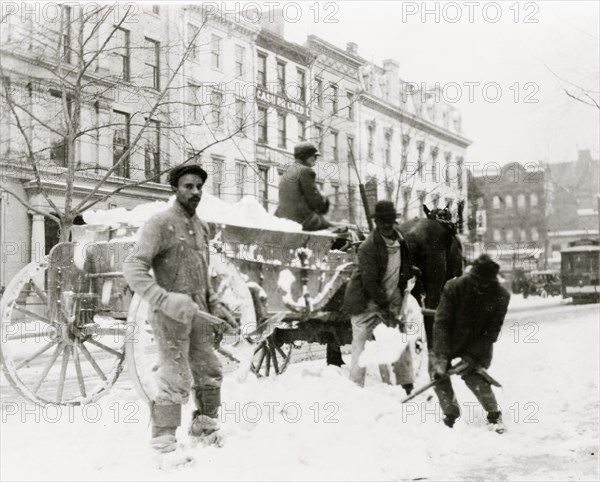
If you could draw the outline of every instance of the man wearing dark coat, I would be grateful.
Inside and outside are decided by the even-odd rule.
[[[511,294],[498,282],[499,265],[486,255],[482,255],[474,261],[470,272],[446,282],[435,316],[433,328],[433,358],[432,374],[434,378],[441,378],[435,388],[444,416],[444,423],[451,428],[461,413],[450,379],[446,375],[451,362],[455,358],[460,357],[469,363],[467,371],[462,373],[462,378],[486,411],[488,421],[495,430],[501,434],[504,430],[500,410],[490,384],[482,375],[477,372],[478,367],[489,368],[492,360],[493,344],[497,341],[507,310]]]
[[[342,310],[350,314],[353,334],[350,379],[360,386],[364,386],[366,369],[358,365],[359,356],[364,350],[366,341],[372,339],[373,330],[379,322],[394,325],[397,320],[407,282],[415,273],[407,244],[396,223],[397,213],[392,201],[379,201],[375,207],[375,219],[376,227],[358,249],[358,265],[354,271],[346,289]],[[399,361],[394,364],[396,383],[401,385],[409,394],[413,387],[413,376],[412,361],[409,350],[405,350]]]
[[[320,153],[314,145],[309,142],[303,142],[296,145],[294,149],[295,162],[287,167],[282,176],[279,185],[279,204],[274,216],[293,220],[302,225],[302,229],[306,231],[315,231],[325,229],[332,226],[324,216],[329,211],[329,201],[319,191],[316,185],[316,173],[312,168],[315,164]]]

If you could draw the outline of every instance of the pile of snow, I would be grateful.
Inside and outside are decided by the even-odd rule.
[[[381,384],[377,370],[369,370],[364,390],[348,381],[348,368],[326,367],[323,360],[293,364],[283,376],[264,379],[249,377],[245,384],[236,382],[230,375],[224,378],[221,418],[226,439],[224,448],[187,448],[196,458],[196,465],[169,473],[157,471],[149,453],[149,411],[132,390],[116,388],[98,403],[83,407],[41,408],[28,404],[5,402],[2,407],[0,479],[11,480],[313,480],[598,480],[598,353],[599,327],[596,312],[540,325],[537,343],[516,343],[505,335],[498,343],[490,373],[505,386],[496,392],[509,431],[502,436],[487,430],[481,408],[459,377],[452,380],[464,415],[451,430],[444,426],[435,400],[427,401],[428,392],[401,406],[399,402],[405,395],[401,387]],[[183,408],[184,422],[178,433],[180,442],[187,443],[187,421],[193,408],[192,402]]]
[[[302,231],[301,225],[291,220],[276,217],[268,213],[260,203],[253,197],[247,196],[234,204],[229,204],[205,192],[196,212],[199,217],[208,222],[277,231],[294,232]],[[136,226],[141,226],[152,216],[165,210],[175,202],[175,196],[171,196],[168,202],[157,201],[139,205],[129,211],[123,208],[104,210],[88,211],[83,214],[83,219],[87,225],[103,225],[115,228],[123,225]]]

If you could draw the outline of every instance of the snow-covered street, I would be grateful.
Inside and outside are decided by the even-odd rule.
[[[157,471],[148,452],[149,418],[147,407],[138,399],[134,389],[116,388],[99,402],[84,407],[42,408],[16,401],[2,402],[1,449],[1,480],[435,480],[598,480],[598,397],[599,305],[566,306],[557,298],[524,300],[514,297],[490,371],[505,387],[497,392],[508,430],[503,436],[487,430],[482,411],[460,379],[453,380],[464,414],[452,431],[442,424],[435,399],[426,400],[431,391],[402,406],[398,403],[405,394],[401,388],[381,384],[375,369],[370,368],[366,388],[361,390],[349,382],[347,368],[326,367],[323,360],[293,364],[282,377],[258,380],[251,376],[243,385],[226,376],[221,416],[226,436],[226,447],[189,449],[197,462],[192,466],[170,472]],[[179,440],[188,442],[183,426]]]

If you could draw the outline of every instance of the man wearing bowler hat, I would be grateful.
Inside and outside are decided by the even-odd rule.
[[[295,163],[287,167],[282,176],[279,185],[279,204],[274,216],[293,220],[302,225],[302,229],[306,231],[315,231],[328,228],[332,225],[324,216],[329,211],[329,201],[319,191],[316,185],[316,173],[312,168],[316,163],[317,159],[320,154],[316,147],[311,142],[301,142],[295,146],[294,151]]]
[[[376,227],[358,249],[358,264],[353,273],[346,290],[342,310],[350,314],[353,334],[350,379],[360,386],[364,386],[366,369],[358,365],[359,355],[364,351],[366,341],[372,339],[373,330],[380,321],[388,325],[396,326],[408,279],[418,272],[413,266],[407,244],[395,221],[398,216],[394,204],[390,201],[380,201],[376,204],[374,216]],[[401,385],[409,394],[413,387],[413,369],[409,350],[405,350],[399,361],[394,364],[396,383]]]
[[[189,430],[192,440],[217,445],[222,443],[217,418],[221,400],[222,366],[214,351],[214,326],[203,320],[201,312],[208,312],[224,320],[230,325],[235,325],[236,321],[228,310],[220,303],[212,289],[208,274],[209,260],[209,229],[207,224],[196,216],[196,209],[200,202],[207,174],[199,165],[181,165],[170,171],[169,182],[176,198],[172,206],[149,219],[139,233],[136,253],[122,265],[125,278],[131,288],[150,304],[149,322],[153,328],[159,355],[159,369],[156,376],[158,390],[151,404],[152,435],[151,447],[159,453],[168,453],[177,450],[176,430],[181,424],[181,406],[187,402],[192,385],[196,407]]]
[[[450,379],[446,376],[452,359],[459,357],[468,363],[468,369],[460,375],[486,411],[488,424],[498,433],[504,432],[500,409],[488,380],[478,371],[478,367],[489,368],[492,360],[493,344],[497,341],[507,310],[511,294],[498,282],[499,265],[485,254],[475,260],[469,272],[447,282],[435,314],[433,329],[433,364],[431,370],[432,377],[441,379],[434,388],[439,400],[444,416],[443,422],[451,428],[461,413]]]

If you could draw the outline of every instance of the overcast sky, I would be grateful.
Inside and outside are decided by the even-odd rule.
[[[431,12],[439,11],[438,19],[433,12],[422,18],[424,2],[321,2],[316,9],[315,2],[303,3],[301,16],[296,23],[287,21],[285,37],[301,44],[308,34],[315,34],[344,49],[347,41],[356,41],[360,55],[379,64],[388,57],[399,60],[401,78],[411,82],[447,85],[445,97],[462,111],[465,136],[474,142],[467,151],[470,162],[521,162],[542,161],[557,162],[576,159],[578,149],[591,149],[594,158],[598,160],[600,111],[569,98],[562,90],[563,86],[579,94],[578,89],[569,82],[594,91],[593,96],[598,102],[599,78],[599,1],[489,2],[427,2],[426,6]],[[473,102],[469,101],[469,83],[478,83],[472,87]],[[293,18],[295,9],[288,6],[288,16]],[[317,22],[315,16],[317,9],[320,14]],[[549,69],[564,80],[558,79]]]

